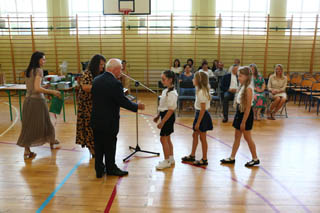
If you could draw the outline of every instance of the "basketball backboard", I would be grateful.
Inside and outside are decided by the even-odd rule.
[[[122,15],[124,14],[123,10],[129,9],[130,10],[129,15],[150,15],[151,13],[151,0],[103,0],[103,14],[106,15]]]

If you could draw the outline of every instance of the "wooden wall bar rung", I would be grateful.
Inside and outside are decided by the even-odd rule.
[[[240,62],[242,66],[243,64],[244,59],[245,43],[245,27],[246,21],[246,17],[244,14],[243,21],[244,19],[243,23],[243,27],[242,42],[242,47],[241,54],[241,58]]]
[[[127,15],[122,15],[122,60],[126,60],[126,27],[125,16]]]
[[[76,17],[76,40],[77,56],[77,63],[78,73],[82,72],[81,71],[81,67],[80,66],[81,62],[80,55],[80,49],[79,34],[79,19],[77,14]]]
[[[267,69],[268,53],[269,41],[270,25],[270,15],[268,15],[267,18],[267,32],[265,45],[264,60],[264,69],[263,74],[265,79],[267,76]]]
[[[192,65],[196,66],[197,56],[197,37],[198,27],[197,29],[198,23],[198,17],[196,14],[195,19],[195,23],[194,38],[194,59],[193,57],[194,64]]]
[[[221,59],[221,32],[222,18],[220,13],[219,15],[219,28],[218,41],[217,56],[217,57],[220,62]]]
[[[31,33],[32,47],[32,52],[35,52],[36,48],[35,44],[34,33],[33,23],[33,19],[32,15],[30,15],[30,19]]]
[[[14,83],[17,83],[16,74],[15,59],[14,48],[12,38],[11,32],[10,19],[9,14],[7,18],[8,24],[8,32],[9,36],[10,50],[11,55],[12,69]]]
[[[310,65],[309,71],[312,75],[313,71],[314,62],[315,50],[317,37],[318,21],[319,15],[317,15],[316,18],[315,25],[314,36],[312,48],[311,52]]]
[[[291,57],[292,41],[292,35],[293,19],[293,15],[291,16],[290,25],[290,34],[289,41],[288,54],[287,69],[287,76],[291,75],[290,74]]]
[[[148,88],[150,86],[149,83],[149,79],[150,65],[149,46],[149,16],[147,16],[147,22],[146,37],[146,49],[147,65],[147,84]]]
[[[173,62],[173,15],[171,12],[170,21],[170,50],[169,65],[169,69],[170,69]]]
[[[58,74],[59,68],[58,50],[57,49],[57,41],[56,30],[57,28],[56,19],[57,18],[53,17],[53,29],[54,45],[55,61],[55,70],[56,74]]]

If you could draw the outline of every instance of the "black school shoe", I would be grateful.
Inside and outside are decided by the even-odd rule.
[[[128,172],[126,171],[124,171],[118,168],[114,168],[113,170],[107,171],[107,175],[110,176],[120,176],[120,177],[128,175]]]
[[[96,178],[102,178],[106,172],[104,169],[102,172],[96,172]]]
[[[196,161],[194,162],[193,165],[198,166],[207,166],[208,164],[208,160],[200,159],[202,160]]]
[[[195,160],[195,156],[189,155],[190,156],[186,156],[180,159],[184,162],[194,162]]]
[[[235,163],[235,159],[231,159],[230,157],[228,158],[226,158],[219,161],[223,164],[234,164]]]
[[[260,160],[259,159],[257,160],[252,160],[246,163],[245,166],[246,167],[252,167],[252,166],[260,164]]]

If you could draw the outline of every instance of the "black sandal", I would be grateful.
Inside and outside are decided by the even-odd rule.
[[[235,163],[235,159],[231,159],[230,157],[228,158],[227,158],[220,160],[221,163],[226,164],[234,164]]]
[[[182,161],[187,162],[194,162],[195,160],[195,156],[189,155],[190,156],[186,156],[181,159]]]
[[[28,152],[30,153],[24,153],[24,160],[31,159],[35,158],[37,154],[33,152]]]
[[[260,164],[260,163],[259,159],[255,160],[252,160],[246,163],[245,166],[246,167],[252,167],[252,166]]]
[[[207,166],[208,164],[208,160],[200,159],[202,160],[196,161],[193,163],[195,166]]]

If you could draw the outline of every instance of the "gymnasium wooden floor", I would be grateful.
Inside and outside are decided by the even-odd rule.
[[[75,135],[76,119],[71,102],[67,106],[67,122],[64,124],[62,117],[57,118],[56,135],[62,142],[60,150],[51,151],[48,145],[32,149],[39,155],[33,160],[23,161],[23,149],[15,145],[21,129],[18,111],[18,98],[13,99],[14,107],[13,114],[17,121],[10,123],[7,99],[2,93],[0,101],[0,212],[67,212],[154,212],[283,212],[287,213],[298,212],[320,212],[320,116],[317,117],[315,110],[309,113],[291,102],[288,105],[289,118],[279,118],[275,121],[263,120],[254,124],[253,136],[261,162],[261,166],[250,169],[244,167],[245,162],[252,158],[245,142],[241,143],[235,166],[221,166],[219,160],[230,155],[234,132],[231,125],[232,119],[224,125],[218,117],[214,117],[214,130],[209,133],[208,139],[209,149],[208,153],[209,165],[206,169],[180,163],[181,157],[190,153],[193,115],[189,113],[177,119],[173,136],[176,164],[173,168],[162,171],[156,171],[155,166],[163,157],[159,136],[159,132],[150,115],[154,115],[156,111],[156,98],[149,94],[141,94],[141,99],[148,107],[139,118],[140,136],[140,144],[143,149],[161,152],[160,157],[140,153],[125,164],[121,160],[130,153],[128,146],[135,145],[135,114],[122,110],[121,125],[118,139],[117,160],[119,168],[128,168],[129,176],[123,178],[111,177],[95,179],[94,160],[90,159],[88,151],[75,144]],[[201,158],[201,147],[198,146],[197,158]]]

